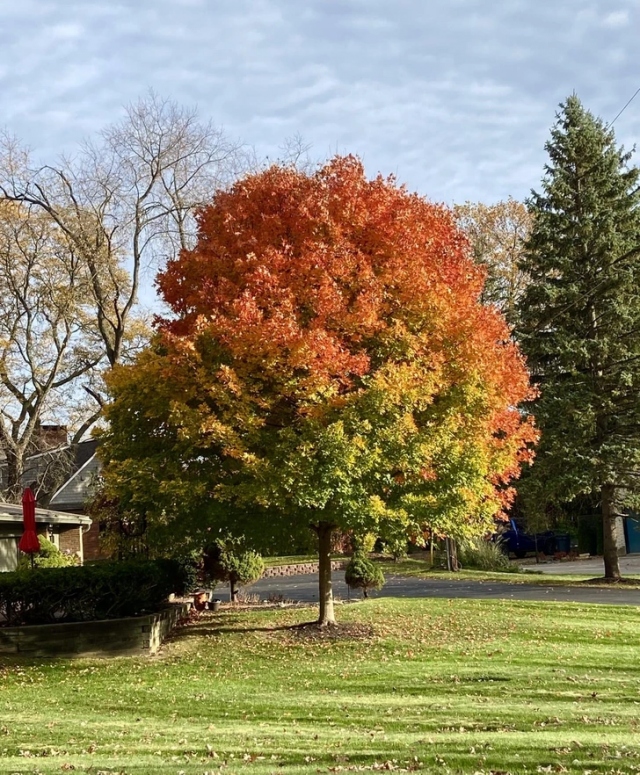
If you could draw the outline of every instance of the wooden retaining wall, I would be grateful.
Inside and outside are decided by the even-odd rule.
[[[0,628],[0,654],[12,654],[37,658],[109,656],[156,653],[166,636],[187,613],[189,604],[170,604],[160,612],[145,616],[89,622],[80,622]]]

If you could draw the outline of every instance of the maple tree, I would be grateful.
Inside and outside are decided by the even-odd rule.
[[[468,245],[451,212],[397,186],[392,178],[367,179],[359,159],[339,156],[312,174],[280,165],[242,179],[199,212],[197,245],[169,263],[157,284],[174,316],[158,321],[154,341],[132,366],[116,367],[110,378],[112,401],[105,414],[110,424],[103,444],[107,492],[120,499],[123,509],[144,510],[156,524],[190,533],[238,516],[247,529],[278,523],[292,530],[309,525],[318,535],[320,568],[320,624],[334,622],[330,558],[331,534],[336,529],[394,537],[416,535],[425,530],[458,537],[485,533],[513,495],[511,486],[536,432],[517,407],[529,394],[528,374],[498,310],[479,303],[485,272],[470,259]]]

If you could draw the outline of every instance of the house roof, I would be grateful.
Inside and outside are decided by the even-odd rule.
[[[91,493],[91,486],[100,470],[100,462],[94,452],[80,467],[53,495],[50,500],[49,505],[58,509],[82,509],[86,504],[87,500]]]
[[[98,441],[94,439],[89,439],[74,445],[65,445],[40,452],[25,459],[25,465],[21,480],[22,487],[30,486],[39,501],[55,510],[83,511],[92,494],[92,486],[100,469],[100,465],[96,457]],[[5,460],[0,460],[0,488],[5,486],[7,464]]]
[[[36,490],[38,488],[33,486],[42,479],[53,467],[61,465],[68,466],[71,464],[69,444],[58,447],[49,449],[26,457],[24,461],[24,467],[21,477],[21,483],[23,487],[29,486]],[[7,467],[6,459],[0,462],[0,475],[4,487],[6,485]],[[69,463],[64,463],[65,458],[69,459]]]
[[[42,523],[56,525],[67,525],[90,526],[92,522],[91,518],[81,515],[56,511],[48,509],[35,508],[35,515],[36,523]],[[0,502],[0,523],[22,523],[23,517],[22,506],[18,504],[13,504]]]

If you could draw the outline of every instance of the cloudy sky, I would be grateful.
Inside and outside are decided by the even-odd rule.
[[[0,0],[0,106],[0,124],[27,142],[43,161],[72,150],[78,141],[121,117],[121,107],[152,88],[159,94],[199,108],[201,115],[223,126],[228,134],[254,146],[259,157],[278,158],[284,139],[298,133],[310,144],[315,158],[348,151],[362,156],[369,173],[395,173],[400,181],[432,199],[450,203],[468,200],[490,202],[512,195],[523,198],[539,181],[544,161],[543,147],[558,103],[575,90],[589,108],[609,122],[640,86],[640,0],[108,0]],[[640,138],[640,94],[614,124],[620,140],[630,147]]]

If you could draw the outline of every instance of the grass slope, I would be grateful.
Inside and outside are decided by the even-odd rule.
[[[21,665],[4,662],[0,670],[0,772],[28,774],[74,772],[131,775],[190,775],[221,772],[250,774],[417,770],[432,773],[640,773],[639,727],[640,723],[640,610],[633,608],[499,601],[380,599],[338,608],[339,618],[351,628],[353,637],[328,638],[288,626],[312,618],[312,609],[293,608],[212,613],[181,629],[156,659],[130,658]]]

